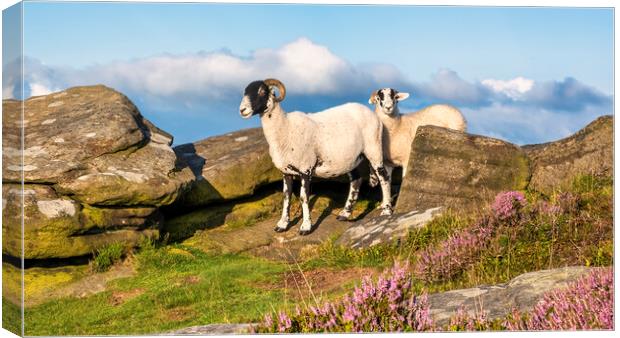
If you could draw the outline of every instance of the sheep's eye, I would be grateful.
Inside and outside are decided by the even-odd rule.
[[[261,87],[260,89],[259,87],[258,94],[260,96],[264,96],[265,94],[265,90]]]

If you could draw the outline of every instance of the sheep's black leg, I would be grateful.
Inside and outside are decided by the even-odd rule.
[[[386,169],[383,165],[376,168],[377,175],[382,189],[383,200],[381,206],[382,210],[381,215],[393,215],[393,209],[391,205],[390,184],[390,176],[393,168]]]
[[[292,192],[292,176],[290,175],[284,174],[283,179],[283,207],[281,219],[278,221],[277,225],[274,230],[277,232],[282,232],[287,230],[289,225],[290,201],[291,196]]]
[[[353,208],[353,207],[357,200],[359,195],[359,191],[362,181],[362,179],[358,169],[356,168],[348,174],[350,181],[350,187],[348,196],[344,207],[341,211],[337,217],[337,220],[344,221],[348,220],[350,218]]]
[[[369,184],[371,187],[375,187],[379,184],[379,180],[375,171],[371,168],[369,176]]]
[[[302,205],[303,220],[299,232],[300,235],[306,235],[312,232],[312,223],[310,215],[309,204],[310,187],[311,179],[311,175],[301,175],[301,187],[300,198]]]

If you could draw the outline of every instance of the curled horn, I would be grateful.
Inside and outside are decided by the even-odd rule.
[[[283,101],[286,95],[286,91],[285,87],[282,83],[282,82],[276,79],[267,79],[263,81],[267,86],[271,87],[272,86],[277,86],[279,90],[280,94],[280,96],[279,97],[275,97],[276,102],[279,102]]]

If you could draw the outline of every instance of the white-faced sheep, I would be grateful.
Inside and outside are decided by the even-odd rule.
[[[440,104],[426,107],[416,112],[401,114],[397,103],[409,97],[409,93],[400,93],[390,87],[374,91],[369,98],[369,103],[375,105],[375,112],[380,119],[384,127],[383,138],[384,159],[389,181],[391,182],[393,167],[402,167],[403,177],[406,173],[412,144],[419,126],[429,125],[443,127],[460,131],[466,131],[466,120],[460,111],[453,106]],[[377,178],[371,173],[371,185],[376,185]]]
[[[283,186],[284,196],[282,216],[274,230],[280,232],[288,229],[292,178],[297,175],[301,180],[300,198],[302,205],[303,220],[299,230],[301,235],[309,234],[313,230],[308,202],[311,177],[331,178],[348,173],[351,180],[349,194],[344,208],[337,217],[341,221],[350,217],[353,206],[357,199],[361,178],[355,170],[365,155],[377,175],[382,189],[382,215],[391,214],[390,189],[387,179],[387,172],[383,164],[382,145],[382,126],[378,116],[365,106],[357,103],[348,103],[316,113],[310,114],[299,112],[286,113],[279,104],[285,97],[286,91],[284,85],[277,79],[268,79],[263,81],[254,81],[247,86],[240,107],[240,113],[243,118],[249,118],[254,115],[260,116],[264,134],[269,145],[269,152],[274,164],[283,174]],[[280,96],[276,96],[273,87],[277,87]]]

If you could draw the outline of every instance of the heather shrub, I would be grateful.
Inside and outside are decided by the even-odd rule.
[[[460,307],[454,316],[450,318],[450,322],[445,330],[450,331],[483,331],[491,329],[491,323],[487,319],[486,313],[483,311],[478,312],[473,316],[469,315],[465,310],[464,307]]]
[[[526,204],[526,200],[524,194],[520,192],[514,191],[509,191],[497,194],[491,207],[493,212],[494,216],[500,220],[508,220],[518,216],[519,212]]]
[[[489,320],[483,308],[472,316],[467,313],[463,307],[459,308],[446,327],[441,329],[448,331],[478,331],[501,330],[592,330],[601,329],[614,330],[614,300],[613,269],[609,268],[599,268],[562,289],[554,290],[544,295],[531,311],[522,313],[515,309],[503,319]]]
[[[407,264],[395,263],[392,268],[380,276],[375,283],[368,276],[364,279],[360,287],[356,287],[353,292],[336,301],[323,303],[322,305],[310,306],[303,310],[297,308],[294,314],[288,314],[282,311],[276,314],[266,314],[263,321],[253,329],[261,333],[274,332],[286,333],[295,332],[387,332],[431,330],[433,326],[429,311],[426,295],[417,296],[411,292],[411,278],[407,271]]]
[[[542,200],[543,201],[538,201],[535,205],[533,209],[533,213],[545,217],[556,218],[562,214],[567,212],[561,205],[555,204]]]
[[[414,272],[417,277],[428,282],[447,280],[453,277],[475,261],[481,252],[486,249],[488,242],[492,235],[494,230],[494,221],[488,218],[484,218],[479,221],[474,226],[467,228],[452,235],[446,240],[434,247],[423,249],[419,255],[414,268]]]
[[[446,212],[433,218],[426,226],[410,230],[405,237],[395,239],[394,241],[360,249],[336,244],[337,235],[319,245],[316,251],[312,252],[303,258],[309,259],[301,264],[306,269],[313,269],[319,267],[334,267],[338,268],[345,267],[377,267],[386,268],[390,266],[393,261],[408,261],[420,250],[436,244],[444,240],[456,231],[468,226],[473,220],[468,217],[458,216],[448,209]]]
[[[548,293],[538,303],[531,312],[524,315],[515,310],[510,318],[505,321],[506,328],[510,330],[582,330],[605,329],[614,329],[614,298],[613,269],[609,267],[595,270],[586,276],[572,283],[568,287]]]

